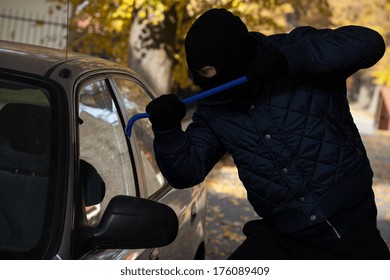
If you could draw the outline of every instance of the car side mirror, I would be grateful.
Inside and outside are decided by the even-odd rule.
[[[99,248],[104,249],[122,248],[123,249],[135,249],[159,247],[166,246],[174,241],[178,232],[178,220],[175,212],[169,206],[153,201],[137,197],[119,195],[112,198],[105,211],[99,225],[95,228],[91,228],[92,240],[92,245]]]

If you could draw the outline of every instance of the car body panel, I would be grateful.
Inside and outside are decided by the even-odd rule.
[[[110,81],[110,75],[120,75],[129,79],[135,80],[143,86],[149,95],[153,95],[144,81],[133,71],[110,61],[72,53],[67,54],[63,51],[23,44],[0,41],[0,72],[7,72],[12,75],[41,79],[56,86],[62,93],[66,93],[63,111],[67,112],[64,137],[66,137],[66,159],[67,165],[65,169],[67,174],[66,199],[66,211],[63,212],[62,239],[56,253],[50,257],[54,259],[71,259],[78,256],[72,256],[74,249],[75,206],[75,181],[78,175],[78,139],[76,127],[78,123],[77,92],[83,83],[96,77],[104,78],[112,89],[112,94],[119,100],[114,86]],[[146,189],[147,180],[142,165],[142,160],[135,136],[129,139],[132,149],[133,161],[137,176],[140,197],[150,199],[167,205],[174,210],[178,218],[179,224],[179,230],[176,240],[169,245],[160,248],[140,249],[109,249],[101,250],[97,248],[85,252],[80,258],[85,259],[189,259],[194,258],[197,252],[205,243],[206,190],[203,184],[184,190],[177,190],[167,185],[154,195],[149,198]],[[126,116],[121,107],[121,115]]]

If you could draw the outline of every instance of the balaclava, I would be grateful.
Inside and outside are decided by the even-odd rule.
[[[254,43],[250,38],[248,30],[246,26],[239,17],[224,9],[211,9],[200,16],[194,23],[188,31],[185,41],[185,47],[188,67],[192,74],[194,83],[199,86],[204,90],[214,87],[244,75],[249,60],[254,57],[255,51]],[[205,78],[197,72],[205,66],[212,66],[216,68],[217,74],[210,78]]]

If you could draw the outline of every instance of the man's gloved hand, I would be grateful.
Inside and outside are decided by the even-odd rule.
[[[181,121],[184,117],[186,113],[186,106],[176,95],[172,94],[165,94],[155,99],[149,103],[146,107],[146,111],[150,116],[149,118],[153,128],[160,131],[168,130],[179,125]]]
[[[257,54],[253,61],[249,64],[246,70],[246,74],[249,81],[260,83],[274,82],[284,77],[288,72],[288,63],[283,53],[279,51],[271,51],[269,52],[264,52]]]

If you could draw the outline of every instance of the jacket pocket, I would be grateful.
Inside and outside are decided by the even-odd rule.
[[[324,113],[323,118],[330,128],[330,129],[334,131],[336,137],[338,137],[338,143],[342,145],[347,149],[351,151],[357,155],[358,157],[365,156],[366,154],[364,147],[361,146],[356,140],[353,135],[350,135],[346,133],[346,129],[342,126],[333,118],[329,115]]]
[[[327,123],[329,128],[334,132],[335,136],[336,136],[339,138],[340,142],[344,142],[347,141],[347,144],[352,145],[354,148],[355,146],[354,142],[350,137],[347,133],[346,133],[344,128],[333,118],[329,115],[328,114],[324,114],[323,116],[323,120]]]

